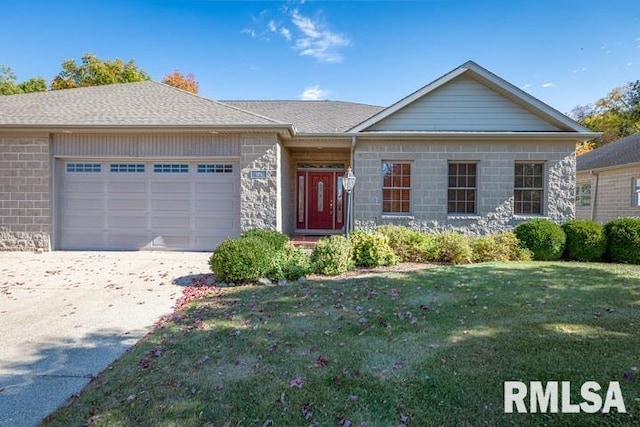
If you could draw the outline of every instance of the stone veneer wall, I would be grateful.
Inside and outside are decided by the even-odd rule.
[[[441,231],[450,229],[470,234],[480,234],[509,229],[528,217],[513,215],[514,167],[515,161],[545,161],[548,183],[545,193],[545,217],[560,223],[574,217],[575,181],[575,142],[461,142],[391,141],[359,140],[355,152],[355,173],[358,179],[354,193],[355,201],[355,227],[362,229],[370,229],[383,224],[403,225],[423,231]],[[448,161],[478,161],[477,214],[468,216],[447,214]],[[411,193],[412,213],[405,216],[382,215],[382,182],[381,167],[382,161],[412,161]]]
[[[278,165],[281,149],[276,135],[255,134],[242,137],[240,148],[241,165],[240,204],[240,228],[242,232],[255,228],[276,230],[281,231],[282,227],[279,217],[278,186]],[[266,171],[268,177],[255,179],[251,177],[251,171]]]
[[[49,171],[50,161],[48,136],[0,136],[0,250],[49,250],[51,229],[50,218],[50,175]]]

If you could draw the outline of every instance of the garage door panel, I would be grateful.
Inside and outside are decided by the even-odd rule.
[[[191,182],[157,182],[151,181],[151,195],[162,194],[189,194],[190,190]]]
[[[147,217],[138,215],[109,215],[107,218],[107,225],[109,229],[141,229],[145,230],[147,227]]]
[[[144,194],[147,190],[147,186],[146,182],[142,181],[126,181],[122,182],[108,182],[108,189],[109,193],[114,194],[114,193],[121,194]]]
[[[65,199],[62,204],[62,210],[81,211],[100,212],[104,210],[104,199],[96,197],[78,198],[73,198]]]
[[[123,234],[113,233],[109,233],[107,239],[107,246],[115,248],[126,249],[138,249],[142,248],[148,244],[149,239],[145,231],[144,233],[131,233]]]
[[[206,212],[219,214],[224,213],[232,213],[237,212],[237,203],[234,201],[222,199],[218,200],[213,199],[209,200],[197,199],[195,203],[195,208],[198,213],[202,212]]]
[[[121,211],[131,211],[146,212],[147,208],[147,200],[139,198],[122,198],[119,194],[117,198],[108,198],[109,211],[113,212],[114,211],[120,212]]]
[[[151,199],[151,207],[153,211],[161,211],[186,212],[186,213],[190,212],[191,207],[191,203],[190,199],[181,197],[179,198]]]
[[[62,243],[64,248],[69,249],[91,249],[95,248],[96,242],[102,242],[103,237],[102,233],[91,232],[87,231],[88,232],[65,233],[62,238]]]
[[[223,230],[227,232],[236,228],[237,219],[230,217],[226,217],[222,218],[205,216],[195,216],[195,228],[205,231],[216,230]]]
[[[60,246],[64,249],[89,249],[128,250],[147,249],[212,250],[226,238],[239,236],[239,177],[237,165],[232,165],[233,173],[226,172],[196,173],[197,167],[201,162],[167,162],[181,165],[189,163],[189,173],[172,173],[154,172],[154,162],[136,160],[137,169],[149,171],[133,174],[126,171],[112,171],[110,165],[115,162],[124,164],[128,161],[117,159],[109,162],[97,162],[90,160],[85,163],[101,167],[102,173],[62,173],[60,208]]]
[[[155,246],[159,247],[163,247],[177,249],[189,249],[191,246],[191,240],[189,236],[185,236],[174,232],[167,232],[163,231],[162,234],[156,234],[154,238]]]
[[[218,183],[213,182],[209,183],[196,183],[196,194],[209,195],[213,195],[217,194],[224,195],[229,195],[236,194],[237,191],[234,185],[228,182]]]
[[[190,222],[191,222],[189,217],[163,217],[155,216],[151,218],[151,227],[154,229],[178,229],[182,230],[190,228]]]
[[[102,215],[88,214],[79,212],[72,214],[68,215],[63,218],[62,225],[64,229],[64,227],[77,229],[102,229],[104,224],[104,220]]]
[[[79,195],[80,194],[92,194],[97,193],[102,194],[104,185],[102,181],[90,181],[85,179],[81,181],[70,181],[64,190],[70,193]],[[74,176],[74,178],[78,178],[82,179],[82,177]]]

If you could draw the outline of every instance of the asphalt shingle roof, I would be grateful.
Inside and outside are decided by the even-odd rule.
[[[284,123],[189,93],[164,84],[150,81],[136,83],[118,84],[24,94],[0,96],[0,126],[169,126],[278,126],[287,127]]]
[[[616,166],[640,162],[640,132],[636,134],[620,139],[577,157],[577,170],[580,171]]]
[[[385,107],[339,101],[272,101],[268,100],[262,101],[247,101],[233,100],[220,102],[229,105],[283,122],[293,124],[299,133],[341,133],[346,131],[381,111]]]

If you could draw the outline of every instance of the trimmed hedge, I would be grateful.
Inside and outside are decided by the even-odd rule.
[[[248,237],[256,237],[266,242],[269,246],[278,251],[280,250],[284,250],[286,245],[291,241],[288,236],[280,232],[274,230],[252,229],[243,234],[241,237],[243,238]]]
[[[221,243],[212,254],[209,260],[209,264],[211,269],[219,281],[231,282],[236,284],[254,282],[261,278],[265,277],[266,273],[273,267],[273,255],[268,255],[272,250],[266,241],[256,236],[250,236],[237,239],[229,239]]]
[[[262,278],[267,278],[271,280],[295,280],[311,272],[311,264],[309,255],[303,250],[296,248],[290,243],[288,236],[273,230],[263,230],[255,229],[247,232],[237,239],[229,239],[218,246],[210,258],[209,265],[218,280],[240,284],[254,282]]]
[[[513,231],[523,246],[531,251],[535,260],[549,261],[558,259],[563,255],[566,241],[566,236],[561,226],[547,219],[532,219],[517,226]]]
[[[622,263],[640,264],[640,219],[630,218],[620,218],[608,222],[604,227],[607,243],[606,254],[609,260]]]
[[[389,245],[389,240],[384,234],[377,232],[357,231],[351,234],[350,242],[352,250],[352,254],[355,265],[370,268],[385,265],[392,265],[397,264],[398,259]]]
[[[598,223],[594,221],[582,219],[574,219],[564,223],[562,227],[566,235],[566,242],[565,257],[571,260],[592,262],[601,260],[607,246],[607,242],[603,227]]]
[[[436,240],[434,236],[401,226],[389,225],[377,227],[377,231],[388,238],[389,245],[397,257],[400,262],[408,262],[423,263],[436,260],[437,255]]]
[[[471,248],[473,252],[473,262],[510,261],[528,261],[532,259],[533,255],[529,250],[521,247],[520,242],[513,232],[504,231],[499,233],[486,235],[474,238],[471,242]]]
[[[436,261],[455,264],[467,264],[472,262],[473,256],[473,251],[471,247],[471,237],[452,231],[446,231],[436,236]]]
[[[345,237],[341,235],[334,235],[327,238],[320,239],[316,244],[311,256],[311,261],[314,271],[319,274],[328,275],[336,275],[344,273],[348,271],[354,267],[351,246]]]

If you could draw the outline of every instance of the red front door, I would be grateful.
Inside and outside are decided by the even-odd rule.
[[[307,188],[309,193],[307,198],[308,202],[308,229],[333,229],[334,209],[334,172],[309,172],[308,175],[309,184]]]

